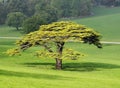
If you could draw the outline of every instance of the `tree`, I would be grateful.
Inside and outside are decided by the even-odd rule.
[[[48,23],[54,22],[58,20],[58,12],[55,7],[50,5],[50,0],[41,0],[41,2],[37,4],[36,3],[36,8],[35,6],[36,10],[35,14],[42,16],[43,16]],[[44,15],[45,15],[45,16],[44,17]]]
[[[85,26],[81,25],[71,22],[67,22],[61,21],[63,22],[55,22],[51,24],[41,26],[39,31],[32,32],[21,39],[22,40],[17,41],[19,48],[14,49],[10,50],[7,51],[8,54],[13,55],[14,55],[29,48],[37,45],[38,46],[42,46],[46,49],[42,51],[42,50],[37,52],[37,55],[41,57],[43,56],[50,57],[54,58],[56,61],[56,69],[62,69],[62,60],[66,58],[74,60],[79,58],[80,55],[81,57],[81,53],[74,51],[70,49],[64,49],[64,46],[66,42],[70,40],[82,42],[83,41],[85,43],[93,44],[99,48],[103,47],[102,46],[100,42],[99,43],[100,35],[92,29],[88,28]],[[57,49],[53,49],[53,44],[56,48]]]
[[[7,16],[6,24],[9,26],[15,27],[18,31],[20,26],[21,28],[23,21],[24,21],[26,17],[23,13],[19,12],[11,12],[13,13],[9,13]]]
[[[51,5],[52,5],[58,9],[60,17],[73,17],[84,16],[91,15],[92,2],[94,1],[91,0],[51,0]]]
[[[51,5],[57,8],[58,10],[59,16],[62,17],[71,17],[72,11],[72,4],[73,0],[51,0]],[[76,11],[76,10],[75,9],[75,11]]]
[[[93,4],[100,5],[104,5],[109,7],[114,6],[120,6],[120,0],[94,0],[95,3]]]
[[[72,5],[72,15],[75,16],[86,16],[91,15],[92,1],[93,0],[73,0],[72,3],[71,7]]]
[[[5,23],[5,21],[7,14],[6,9],[6,5],[4,3],[0,2],[0,25]]]
[[[52,22],[54,22],[58,20],[57,12],[55,8],[49,5],[47,1],[50,1],[48,0],[44,1],[46,0],[43,0],[43,1],[37,4],[36,7],[36,13],[31,17],[27,19],[23,22],[23,32],[27,33],[32,32],[38,30],[40,25],[48,24]]]
[[[7,3],[6,7],[8,11],[8,13],[15,12],[20,12],[25,14],[26,16],[28,12],[28,5],[27,5],[29,1],[30,0],[8,0]]]
[[[42,15],[36,14],[38,15],[35,15],[29,18],[24,21],[22,26],[22,30],[24,33],[28,33],[38,30],[40,25],[47,24],[48,24],[46,17],[46,14]]]
[[[39,3],[40,0],[27,0],[27,13],[26,13],[28,17],[30,17],[34,15],[35,11],[35,6],[38,2]],[[26,0],[24,0],[24,1],[25,1]]]
[[[120,0],[115,0],[115,6],[120,6]]]

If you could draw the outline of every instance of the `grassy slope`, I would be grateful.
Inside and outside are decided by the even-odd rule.
[[[103,40],[110,41],[120,41],[120,23],[119,25],[120,21],[120,7],[112,8],[108,8],[102,7],[104,8],[98,8],[94,10],[95,14],[95,16],[87,18],[81,19],[75,19],[71,21],[74,21],[81,24],[87,25],[87,26],[95,29],[101,33],[103,37]]]
[[[32,48],[28,51],[24,52],[23,56],[18,56],[10,57],[4,54],[3,52],[10,48],[14,47],[14,44],[15,40],[6,40],[0,39],[0,88],[119,88],[120,86],[120,61],[119,56],[120,58],[120,45],[104,45],[104,47],[101,51],[101,49],[97,49],[93,46],[83,45],[76,43],[67,43],[66,47],[70,47],[74,49],[82,52],[86,54],[86,56],[78,60],[74,61],[65,60],[63,65],[64,69],[63,71],[58,71],[54,70],[54,62],[56,62],[52,59],[40,59],[34,56],[34,53],[31,53],[39,48],[35,47],[37,48]],[[10,29],[8,33],[8,29],[7,27],[5,31],[0,32],[0,36],[21,36],[21,34],[15,32],[12,35],[10,31],[14,31]],[[90,24],[91,22],[86,21],[88,20],[97,19],[101,20],[99,19],[105,16],[100,16],[97,18],[98,17],[93,18],[93,17],[86,19],[82,19],[81,21],[84,22],[92,27],[98,27],[94,25],[96,22],[94,24]],[[4,30],[5,29],[3,26],[0,30]],[[110,38],[114,41],[118,39]],[[78,22],[79,22],[79,20],[74,20]],[[105,31],[101,32],[104,33],[104,32]]]

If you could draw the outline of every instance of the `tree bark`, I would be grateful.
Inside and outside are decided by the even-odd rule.
[[[56,57],[56,68],[57,70],[61,70],[62,68],[62,59],[57,59]]]
[[[61,70],[62,68],[62,58],[61,60],[63,50],[64,42],[57,42],[57,51],[59,55],[58,59],[57,57],[56,60],[56,69]]]
[[[19,31],[19,27],[18,26],[16,27],[17,31]]]

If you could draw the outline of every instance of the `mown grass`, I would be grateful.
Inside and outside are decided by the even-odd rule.
[[[34,56],[34,52],[39,48],[35,47],[30,49],[20,56],[9,57],[3,53],[2,52],[14,46],[14,41],[16,40],[0,40],[0,66],[0,88],[48,88],[96,88],[119,88],[120,84],[120,61],[119,59],[120,55],[119,51],[120,49],[120,45],[104,45],[104,49],[98,49],[94,46],[85,44],[85,45],[77,43],[73,43],[71,42],[66,44],[66,48],[71,48],[86,54],[85,57],[83,57],[79,59],[74,61],[68,60],[64,60],[63,63],[63,70],[61,71],[55,70],[55,61],[54,59],[40,58],[36,58],[38,57]]]

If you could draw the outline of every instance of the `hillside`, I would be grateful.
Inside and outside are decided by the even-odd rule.
[[[71,20],[73,21],[84,25],[88,25],[87,26],[95,29],[102,34],[103,38],[103,40],[108,41],[120,41],[120,23],[119,25],[120,21],[120,7],[111,8],[102,7],[94,9],[94,16],[88,18],[84,18],[80,19],[82,18],[76,19]]]
[[[93,8],[94,17],[95,16],[101,16],[115,14],[119,14],[120,12],[120,7],[110,7],[100,6],[102,7],[97,7]]]

